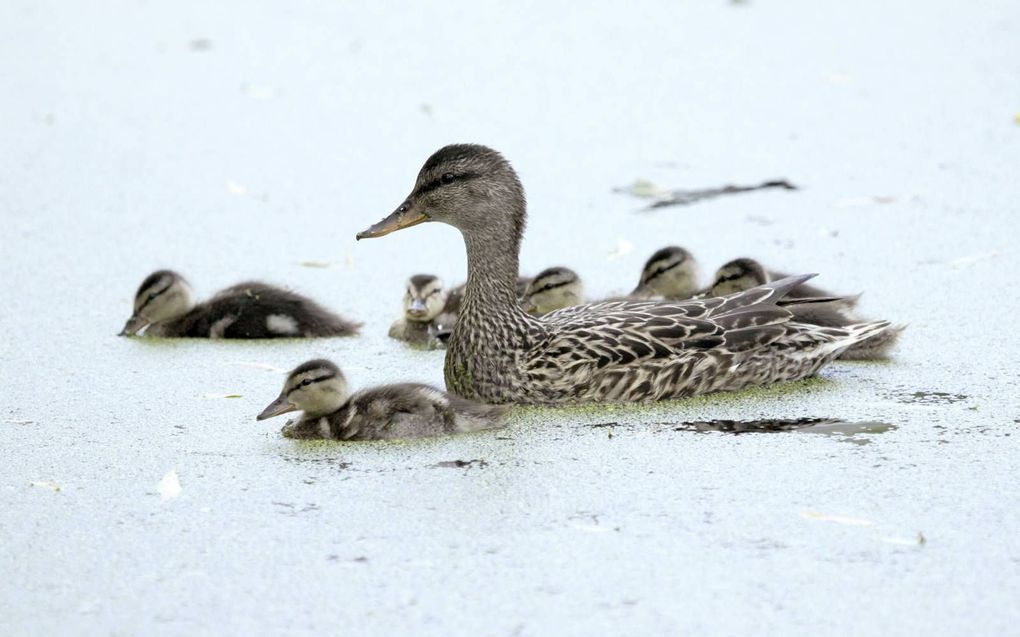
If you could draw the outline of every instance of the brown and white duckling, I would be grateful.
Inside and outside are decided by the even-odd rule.
[[[851,312],[859,297],[834,297],[828,292],[817,287],[801,284],[791,291],[790,298],[835,298],[827,303],[792,304],[785,307],[793,313],[795,320],[823,327],[843,328],[865,320]],[[711,290],[712,296],[722,296],[744,291],[783,276],[766,270],[758,261],[748,258],[739,258],[724,264],[717,272]],[[837,357],[844,360],[878,360],[887,358],[906,325],[894,325],[883,331],[853,345]]]
[[[559,309],[585,303],[585,294],[582,280],[576,272],[569,268],[560,266],[545,269],[538,274],[527,284],[521,297],[521,304],[525,311],[533,315],[543,315]]]
[[[790,275],[768,270],[759,262],[750,258],[737,258],[726,263],[717,270],[709,292],[709,296],[723,296],[744,291],[765,283],[785,278]],[[838,297],[846,307],[851,308],[856,305],[859,296],[848,296],[835,294],[814,286],[802,283],[789,292],[786,298],[821,298]]]
[[[144,329],[144,336],[255,339],[267,338],[347,336],[356,334],[360,324],[346,320],[304,296],[257,281],[241,283],[216,293],[210,300],[195,305],[190,285],[180,274],[169,270],[160,270],[148,276],[142,283],[135,296],[133,314],[122,329],[121,336],[134,336]]]
[[[417,274],[408,279],[403,300],[403,316],[395,321],[391,326],[389,332],[390,337],[417,345],[422,345],[434,347],[443,345],[437,334],[443,333],[448,334],[456,320],[456,309],[452,305],[459,305],[459,297],[445,290],[441,278],[431,274]]]
[[[508,408],[473,402],[424,384],[390,384],[350,393],[344,376],[339,368],[328,360],[319,359],[306,362],[289,373],[279,397],[257,416],[257,421],[294,411],[303,411],[299,419],[286,423],[281,432],[285,437],[306,439],[353,440],[376,440],[409,438],[478,431],[500,426]]]
[[[639,285],[630,293],[629,298],[638,299],[686,300],[699,295],[698,278],[698,265],[692,254],[684,248],[677,246],[667,246],[655,252],[647,261],[642,269]]]

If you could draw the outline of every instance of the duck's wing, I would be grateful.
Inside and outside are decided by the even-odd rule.
[[[857,297],[852,297],[837,295],[832,292],[813,285],[809,285],[802,282],[789,291],[787,296],[790,298],[800,298],[811,297],[820,298],[825,297],[844,298],[850,300],[855,303]],[[770,279],[776,281],[791,277],[791,275],[771,270],[768,270],[767,273]]]
[[[597,368],[630,364],[640,360],[673,357],[683,352],[693,350],[721,349],[733,352],[750,350],[769,345],[784,335],[792,313],[776,304],[788,291],[814,275],[800,275],[786,278],[728,296],[676,302],[616,301],[566,308],[543,317],[547,337],[535,351],[529,367],[557,367],[564,370],[579,365],[591,365]]]

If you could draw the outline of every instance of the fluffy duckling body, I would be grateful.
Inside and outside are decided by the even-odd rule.
[[[667,246],[655,252],[646,262],[642,270],[639,285],[630,293],[629,298],[638,299],[686,300],[699,295],[698,274],[698,265],[692,254],[684,248],[677,246]]]
[[[424,222],[439,221],[456,227],[463,236],[468,259],[468,281],[459,317],[447,347],[445,370],[447,388],[462,396],[494,403],[556,404],[600,402],[633,402],[675,398],[809,377],[853,344],[889,328],[884,321],[828,329],[791,320],[793,314],[778,305],[789,290],[809,279],[810,275],[776,281],[736,295],[682,302],[620,301],[570,307],[536,318],[522,311],[515,293],[520,244],[526,220],[525,194],[516,173],[500,153],[483,146],[463,144],[444,147],[432,155],[421,169],[411,192],[391,215],[357,235],[359,239],[377,237]]]
[[[282,430],[283,435],[290,438],[344,440],[377,440],[411,438],[470,432],[500,427],[507,408],[476,403],[423,384],[398,384],[386,385],[350,393],[344,376],[339,368],[328,360],[319,359],[304,363],[290,372],[279,397],[258,415],[257,420],[262,420],[293,411],[304,412],[299,419],[287,423]]]
[[[144,330],[144,336],[249,339],[344,336],[355,335],[360,324],[349,321],[330,311],[308,298],[293,292],[255,281],[241,283],[218,292],[208,301],[194,304],[190,286],[180,274],[169,270],[160,270],[147,277],[136,292],[133,314],[121,331],[122,336],[135,335]]]
[[[563,308],[581,304],[585,302],[585,293],[582,280],[576,272],[569,268],[561,266],[555,266],[542,271],[528,282],[521,297],[521,305],[527,313],[534,315],[543,315]]]

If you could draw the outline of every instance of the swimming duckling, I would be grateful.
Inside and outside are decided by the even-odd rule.
[[[304,296],[260,282],[245,282],[220,291],[209,300],[198,304],[193,303],[190,285],[180,274],[169,270],[160,270],[148,276],[142,283],[135,296],[133,316],[126,322],[120,336],[132,336],[145,329],[144,336],[256,339],[265,338],[347,336],[356,334],[360,324],[346,320]]]
[[[724,264],[717,273],[711,291],[712,296],[722,296],[753,288],[781,275],[769,272],[756,260],[748,258],[739,258]],[[851,310],[857,304],[858,296],[844,297],[835,297],[833,301],[826,303],[793,304],[785,307],[794,314],[795,320],[823,327],[843,328],[865,320],[853,314]],[[895,345],[906,326],[894,324],[887,329],[849,347],[837,357],[843,360],[876,360],[888,358],[889,350]],[[802,284],[792,291],[790,298],[831,297],[828,292],[815,287]]]
[[[630,293],[629,298],[636,299],[649,299],[658,298],[668,300],[686,300],[699,295],[697,262],[689,251],[679,246],[667,246],[655,252],[644,265],[638,286]]]
[[[765,283],[785,278],[790,275],[777,272],[766,270],[759,261],[749,258],[739,258],[727,262],[717,270],[709,292],[709,296],[723,296],[747,290]],[[852,307],[856,305],[859,296],[850,296],[838,295],[808,284],[802,283],[788,293],[787,298],[840,298],[847,307]]]
[[[293,411],[305,412],[299,419],[287,423],[282,430],[284,437],[341,440],[375,440],[408,438],[477,431],[501,426],[507,408],[476,403],[423,384],[398,384],[386,385],[350,393],[344,376],[339,368],[328,360],[319,359],[306,362],[289,373],[280,396],[256,417],[259,421]]]
[[[521,304],[525,311],[533,315],[543,315],[559,309],[584,303],[585,294],[583,284],[578,274],[570,268],[559,266],[545,269],[537,275],[527,284],[521,297]]]
[[[404,315],[392,324],[389,331],[390,337],[417,345],[424,345],[432,347],[442,346],[442,341],[438,337],[439,333],[449,334],[456,319],[456,308],[447,311],[448,305],[459,305],[459,296],[453,295],[444,289],[442,280],[433,274],[418,274],[408,278],[403,303]],[[454,303],[450,303],[452,296]]]

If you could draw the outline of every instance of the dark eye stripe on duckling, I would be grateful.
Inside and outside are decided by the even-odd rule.
[[[546,284],[541,287],[534,292],[536,293],[548,291],[559,288],[564,287],[574,282],[573,280],[567,280],[560,282],[556,283],[552,283]]]
[[[153,301],[172,287],[173,283],[172,281],[160,290],[148,293],[145,297],[145,299],[141,305],[137,310],[140,311]]]
[[[288,396],[294,391],[311,385],[312,384],[324,381],[335,377],[335,374],[328,374],[326,375],[309,379],[308,378],[304,379],[296,386],[289,389],[286,394]],[[303,382],[307,380],[310,381],[307,385]]]
[[[665,266],[657,268],[647,275],[643,281],[643,283],[647,283],[667,272],[679,266],[685,262],[684,258],[679,260]]]
[[[745,277],[750,276],[750,273],[744,270],[742,270],[735,273],[731,274],[717,276],[715,280],[715,284],[733,281],[741,279]]]

